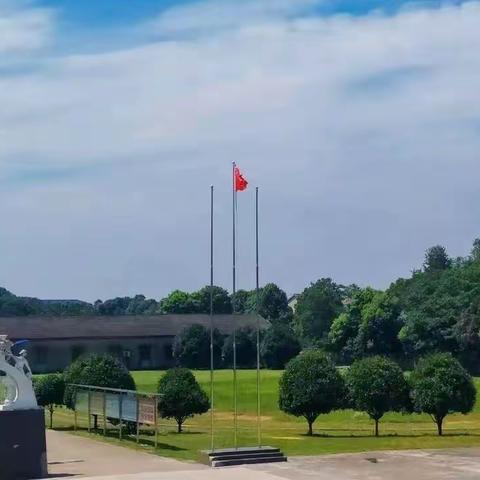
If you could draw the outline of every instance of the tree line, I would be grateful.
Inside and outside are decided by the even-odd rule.
[[[308,425],[308,435],[313,435],[313,424],[321,414],[327,414],[333,411],[351,408],[356,411],[365,412],[375,423],[375,436],[379,436],[379,422],[387,412],[424,413],[430,415],[437,427],[438,435],[443,435],[443,423],[446,416],[455,412],[465,414],[472,412],[476,399],[476,389],[471,376],[450,353],[439,353],[422,357],[411,374],[407,377],[397,363],[386,357],[374,356],[355,361],[343,374],[335,365],[330,357],[320,350],[311,349],[305,352],[290,361],[280,380],[279,397],[279,408],[289,414],[305,418]]]
[[[264,364],[279,369],[297,352],[297,348],[319,348],[331,354],[337,363],[347,365],[359,359],[375,355],[382,355],[392,358],[406,368],[412,368],[420,357],[433,352],[451,352],[470,372],[478,372],[480,364],[480,239],[476,239],[470,254],[465,257],[451,258],[444,247],[439,245],[430,248],[426,251],[423,266],[413,271],[410,278],[400,278],[383,291],[355,285],[343,286],[328,278],[322,278],[312,283],[299,294],[294,313],[289,307],[286,293],[273,283],[264,286],[259,292],[242,290],[231,296],[224,288],[215,286],[213,290],[213,305],[215,314],[244,313],[258,312],[271,323],[271,328],[264,333]],[[0,289],[0,315],[22,315],[39,314],[74,315],[179,314],[208,313],[210,306],[210,286],[191,293],[175,290],[159,301],[139,295],[96,302],[92,304],[76,301],[48,301],[16,296],[4,289]],[[188,352],[182,353],[182,338],[177,338],[177,358],[188,367]],[[223,345],[223,338],[216,346],[217,357],[228,358],[228,346]],[[244,331],[240,336],[245,345],[245,350],[251,349],[252,332]],[[197,328],[197,333],[202,339],[206,333]],[[187,331],[183,336],[192,337]]]
[[[103,301],[98,299],[93,304],[78,300],[42,300],[37,298],[17,296],[4,288],[0,287],[0,316],[55,315],[107,315],[111,316],[122,315],[190,314],[208,314],[210,310],[210,286],[206,286],[192,293],[179,290],[175,290],[160,300],[149,299],[140,294],[133,297],[118,297]],[[256,311],[257,296],[255,291],[240,290],[234,295],[230,295],[228,291],[218,286],[213,286],[213,309],[215,314],[248,313]],[[286,294],[273,284],[268,284],[260,290],[258,301],[260,314],[266,318],[278,318],[288,312],[287,299]]]
[[[260,332],[260,356],[263,366],[274,369],[282,369],[289,360],[297,355],[301,350],[301,344],[289,325],[275,324]],[[175,337],[172,350],[172,354],[177,366],[199,369],[210,367],[210,330],[201,325],[196,324],[185,328],[180,334]],[[257,331],[250,327],[242,327],[237,330],[235,336],[237,367],[242,368],[252,368],[256,366],[257,350]],[[216,328],[213,333],[213,356],[215,368],[231,368],[233,363],[233,334],[224,337]]]
[[[438,353],[421,358],[408,377],[396,362],[386,357],[374,356],[357,360],[349,367],[343,370],[336,367],[330,356],[317,349],[310,349],[301,353],[289,362],[280,379],[278,403],[280,409],[288,414],[305,418],[308,425],[307,435],[313,435],[313,426],[319,416],[337,410],[350,409],[368,414],[374,423],[375,436],[379,436],[379,422],[387,412],[422,413],[430,415],[437,428],[438,435],[442,435],[444,421],[447,415],[454,413],[466,414],[472,411],[476,400],[476,389],[471,376],[450,353]],[[50,412],[50,428],[52,428],[55,406],[64,405],[71,410],[75,408],[75,394],[73,384],[91,385],[102,387],[136,390],[134,379],[124,365],[113,357],[106,355],[92,355],[76,360],[64,373],[45,375],[35,379],[34,385],[39,404]],[[182,432],[183,422],[194,415],[205,413],[210,409],[210,401],[190,370],[183,368],[174,368],[167,371],[159,380],[156,390],[163,395],[159,399],[158,409],[161,417],[176,419],[178,433]],[[125,422],[126,432],[135,432],[135,425],[131,422]],[[116,419],[109,419],[112,424]]]
[[[357,359],[375,355],[389,356],[410,369],[420,357],[436,352],[451,352],[469,371],[478,372],[480,356],[480,240],[475,240],[470,256],[451,259],[443,246],[435,246],[426,250],[423,268],[413,271],[410,278],[396,280],[385,292],[367,288],[349,287],[349,294],[342,298],[329,283],[324,281],[311,288],[328,291],[334,308],[324,317],[324,324],[318,321],[323,315],[313,316],[304,301],[297,315],[297,327],[300,333],[307,333],[303,340],[322,346],[333,354],[338,362],[348,364]],[[316,336],[307,335],[314,327],[318,328]],[[302,295],[309,296],[313,293],[307,289]]]
[[[289,307],[286,294],[277,285],[269,284],[262,289],[258,300],[259,312],[270,321],[271,327],[262,334],[262,359],[265,366],[272,368],[280,368],[301,349],[318,348],[329,354],[339,365],[348,365],[357,360],[376,355],[389,357],[397,362],[404,368],[413,368],[420,357],[437,352],[449,352],[456,358],[472,373],[480,372],[480,240],[475,240],[471,254],[465,257],[451,258],[443,246],[434,246],[427,250],[422,268],[413,271],[410,278],[396,280],[384,291],[352,285],[347,286],[339,285],[329,278],[318,279],[298,295],[294,313]],[[240,291],[232,300],[239,312],[255,311],[255,292]],[[183,355],[181,345],[185,344],[187,351],[190,340],[183,342],[182,338],[191,336],[184,331],[177,339],[177,360],[184,366],[197,365],[208,366],[206,362],[194,363],[187,360],[188,352]],[[256,348],[254,334],[246,329],[240,337],[246,352]],[[203,352],[208,348],[208,340],[204,331],[198,338],[204,338]],[[254,354],[245,354],[251,360],[247,366],[253,366]],[[217,354],[220,359],[222,347],[217,345]]]

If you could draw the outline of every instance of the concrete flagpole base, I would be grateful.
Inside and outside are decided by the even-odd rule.
[[[47,477],[47,461],[45,427],[44,412],[42,408],[27,410],[0,411],[0,480],[22,480]]]
[[[265,463],[286,462],[287,458],[278,448],[266,446],[260,447],[244,447],[219,449],[212,451],[201,451],[201,457],[205,463],[213,467],[218,467]]]

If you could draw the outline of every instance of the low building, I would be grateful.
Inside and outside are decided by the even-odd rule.
[[[127,315],[125,316],[55,316],[0,317],[0,334],[8,335],[11,340],[29,340],[28,351],[29,362],[34,373],[45,373],[63,370],[79,356],[90,353],[107,353],[121,358],[129,369],[163,369],[173,366],[172,348],[174,337],[184,329],[194,324],[199,324],[209,328],[210,320],[209,315]],[[254,315],[214,315],[214,327],[226,336],[232,333],[234,328],[250,327],[256,328],[258,318]],[[261,318],[262,329],[268,323]]]

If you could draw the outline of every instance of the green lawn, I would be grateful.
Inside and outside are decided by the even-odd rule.
[[[262,370],[262,418],[263,444],[281,447],[287,455],[307,455],[387,449],[438,448],[480,445],[480,404],[476,405],[474,412],[466,416],[455,414],[446,418],[443,437],[436,436],[436,428],[428,415],[387,414],[380,423],[381,438],[373,437],[373,424],[366,415],[349,410],[336,412],[319,417],[315,425],[315,434],[312,438],[305,435],[306,424],[304,420],[286,415],[278,409],[278,382],[281,372]],[[174,422],[161,420],[158,454],[183,459],[197,459],[199,450],[210,448],[210,414],[192,418],[187,422],[184,433],[176,434]],[[232,371],[224,370],[215,373],[215,444],[217,448],[233,446],[233,428]],[[256,445],[256,372],[251,370],[238,371],[239,445]],[[157,371],[133,372],[138,391],[153,392],[162,373]],[[58,409],[55,419],[56,426],[69,430],[73,424],[73,414],[65,409]],[[209,372],[199,370],[195,375],[204,389],[209,393]],[[142,448],[153,450],[153,437],[146,432],[142,436]],[[116,442],[114,428],[109,433],[109,441]],[[123,441],[135,447],[134,438]],[[86,427],[86,418],[80,418],[80,425]],[[85,430],[79,430],[78,434],[85,435]],[[478,378],[475,385],[480,386]]]

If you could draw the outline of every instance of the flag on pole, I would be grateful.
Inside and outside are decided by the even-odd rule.
[[[236,293],[236,225],[237,203],[237,192],[246,190],[248,183],[234,162],[232,162],[233,172],[233,182],[232,186],[233,194],[233,240],[232,244],[233,248],[233,284],[232,293],[234,297]],[[233,379],[234,421],[234,445],[237,450],[238,446],[237,432],[238,428],[237,419],[238,415],[237,402],[237,362],[236,339],[236,323],[234,319],[233,334]],[[234,308],[233,314],[236,313]]]
[[[247,190],[246,189],[248,185],[248,182],[244,177],[240,171],[238,167],[234,167],[235,188],[235,192]]]

